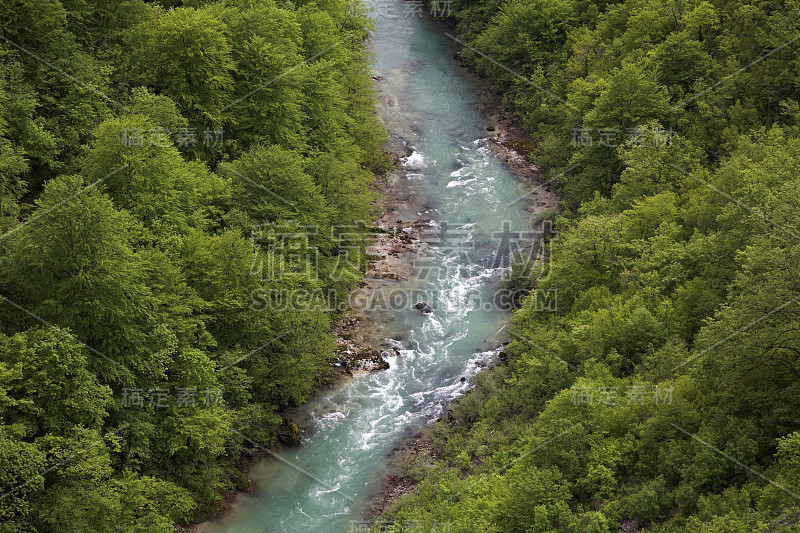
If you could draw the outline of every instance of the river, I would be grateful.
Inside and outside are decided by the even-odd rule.
[[[374,10],[376,25],[373,45],[382,117],[391,134],[409,147],[399,179],[428,207],[416,214],[427,224],[430,246],[416,264],[414,279],[396,282],[392,290],[423,291],[435,310],[427,315],[401,305],[399,309],[366,311],[374,314],[376,322],[390,323],[398,353],[390,358],[390,369],[348,379],[334,389],[319,391],[302,410],[303,445],[283,450],[281,460],[268,458],[255,465],[249,474],[260,490],[239,495],[230,513],[217,522],[200,527],[204,533],[303,532],[345,533],[356,529],[370,498],[386,473],[388,456],[406,435],[441,416],[445,405],[469,389],[469,378],[494,356],[491,349],[499,343],[510,313],[495,305],[492,297],[507,262],[508,252],[531,230],[530,213],[525,211],[525,187],[487,145],[485,118],[481,112],[475,83],[454,58],[452,44],[441,29],[403,0],[367,0]]]

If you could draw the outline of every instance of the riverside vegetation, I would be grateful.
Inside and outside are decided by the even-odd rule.
[[[376,179],[392,166],[382,147],[386,135],[375,117],[368,42],[369,20],[358,0],[276,1],[11,0],[0,3],[0,439],[0,532],[171,532],[174,524],[218,505],[225,492],[244,481],[234,465],[244,450],[277,444],[278,434],[289,432],[279,410],[306,401],[314,385],[328,375],[335,345],[329,322],[364,268],[364,238],[375,214]],[[274,288],[326,295],[325,303],[308,299],[270,305]],[[305,233],[309,237],[283,244],[268,239]]]
[[[514,274],[515,285],[557,292],[557,312],[542,311],[531,296],[514,315],[508,362],[478,376],[475,389],[452,406],[451,416],[426,431],[428,453],[409,450],[400,454],[401,474],[419,485],[394,503],[379,518],[386,531],[429,530],[538,533],[558,531],[602,533],[624,531],[731,533],[799,531],[800,525],[800,152],[800,14],[797,1],[731,0],[626,0],[616,3],[588,0],[453,0],[451,8],[467,62],[492,81],[534,141],[528,157],[541,166],[541,181],[551,181],[563,200],[550,262]]]

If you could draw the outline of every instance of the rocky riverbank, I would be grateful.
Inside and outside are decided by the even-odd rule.
[[[376,294],[391,292],[401,282],[407,282],[412,278],[415,259],[427,246],[421,237],[422,231],[431,219],[418,182],[408,179],[404,170],[404,162],[412,153],[409,141],[396,136],[389,139],[387,145],[397,168],[381,186],[381,215],[372,228],[373,240],[366,249],[368,264],[366,272],[351,295],[349,309],[332,326],[337,345],[335,357],[331,365],[342,379],[388,368],[387,352],[395,348],[384,340],[392,337],[391,324],[377,320],[368,312]],[[201,515],[189,526],[176,526],[175,533],[204,533],[212,521],[225,517],[232,510],[238,493],[258,490],[246,474],[256,462],[269,454],[279,452],[281,447],[276,448],[255,450],[233,466],[240,475],[235,489],[230,489],[216,508]],[[299,444],[299,430],[290,418],[286,418],[280,432],[282,445]],[[380,94],[384,115],[392,108],[390,97]],[[409,304],[409,312],[418,312],[413,307]]]
[[[346,314],[334,325],[333,330],[337,337],[337,358],[333,364],[342,374],[353,375],[388,368],[386,358],[395,348],[385,343],[384,337],[391,336],[387,330],[388,324],[377,322],[368,312],[373,306],[382,301],[376,295],[390,293],[399,282],[408,282],[413,275],[414,261],[426,246],[420,237],[420,230],[428,221],[409,209],[421,195],[412,190],[400,170],[392,174],[383,196],[383,214],[373,227],[374,241],[367,247],[368,269],[350,298],[350,305]],[[402,167],[402,162],[398,157],[398,165]]]

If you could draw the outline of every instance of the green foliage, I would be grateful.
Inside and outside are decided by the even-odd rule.
[[[794,93],[799,85],[795,39],[800,28],[798,9],[779,3],[625,1],[621,3],[457,0],[452,4],[457,24],[468,43],[518,74],[513,75],[479,54],[465,53],[477,69],[488,75],[539,146],[531,156],[547,176],[564,173],[556,183],[565,213],[557,219],[551,266],[533,286],[558,293],[558,310],[545,314],[529,300],[515,313],[506,363],[480,376],[474,389],[452,407],[452,420],[440,422],[426,434],[438,458],[415,491],[396,501],[384,514],[388,519],[449,521],[453,531],[627,531],[780,532],[798,529],[798,449],[800,290],[798,271],[800,142]],[[615,133],[612,143],[598,133]]]
[[[2,337],[0,351],[3,362],[11,372],[11,379],[3,383],[5,399],[8,403],[3,408],[4,416],[18,425],[25,425],[27,435],[61,434],[74,426],[99,428],[107,416],[111,401],[111,389],[99,384],[96,376],[90,372],[86,355],[82,347],[67,335],[56,331],[35,328],[11,337]]]
[[[390,169],[381,147],[386,135],[374,113],[367,20],[360,4],[335,0],[307,5],[264,1],[182,2],[42,1],[0,3],[0,21],[6,41],[0,45],[0,478],[0,532],[117,531],[168,532],[200,511],[214,508],[243,475],[235,469],[243,434],[265,445],[276,445],[283,408],[306,401],[314,386],[328,378],[334,347],[330,318],[362,274],[366,232],[375,217],[375,178]],[[291,249],[270,247],[269,237],[282,227],[307,232],[311,260],[274,273],[268,266],[291,260]],[[286,302],[280,291],[312,296]],[[335,271],[345,255],[349,270]],[[221,391],[221,402],[208,400]]]
[[[233,86],[232,73],[235,67],[231,56],[232,48],[226,36],[228,30],[225,24],[217,18],[210,7],[197,9],[188,7],[171,8],[168,12],[154,6],[150,19],[129,30],[131,69],[140,75],[135,80],[163,92],[175,101],[189,119],[203,125],[220,123],[223,106],[229,101]]]
[[[258,146],[246,154],[232,166],[231,174],[236,183],[234,187],[234,199],[252,219],[255,224],[264,224],[290,220],[311,228],[318,228],[323,232],[329,227],[326,201],[310,176],[303,171],[302,157],[297,153],[274,146],[266,147]]]

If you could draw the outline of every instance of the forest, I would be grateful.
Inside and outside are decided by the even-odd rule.
[[[772,533],[800,531],[800,154],[800,8],[795,0],[772,0],[452,0],[452,18],[465,59],[503,95],[503,104],[517,116],[532,140],[519,146],[541,169],[541,181],[556,189],[563,203],[551,241],[551,259],[514,273],[514,284],[557,292],[557,311],[541,310],[530,297],[515,314],[507,362],[477,376],[475,389],[454,404],[449,415],[426,432],[431,451],[406,450],[397,459],[401,472],[418,487],[391,505],[381,517],[398,533],[409,523],[425,523],[430,530],[457,532],[624,532]]]
[[[227,490],[248,483],[236,461],[246,453],[274,445],[288,429],[280,411],[307,399],[314,386],[328,378],[335,345],[330,325],[364,266],[364,242],[374,217],[381,178],[392,165],[382,147],[386,136],[374,113],[367,11],[357,1],[280,1],[8,0],[0,3],[0,458],[0,530],[4,532],[173,532],[173,526],[217,505]],[[281,290],[309,295],[286,305]]]
[[[247,486],[240,458],[275,445],[296,430],[281,414],[328,380],[336,342],[330,328],[366,267],[366,250],[383,178],[392,168],[383,127],[375,116],[369,10],[357,0],[4,0],[0,7],[0,532],[167,532],[218,506],[228,490]],[[541,181],[562,199],[545,260],[533,266],[520,259],[511,279],[516,288],[557,294],[557,307],[543,310],[532,296],[515,312],[504,362],[476,376],[475,388],[424,434],[429,451],[404,450],[395,457],[398,470],[417,487],[388,506],[375,529],[397,533],[414,530],[488,533],[611,532],[788,533],[800,530],[800,26],[798,0],[447,0],[447,12],[467,63],[490,82],[531,139],[514,145],[540,168]]]

